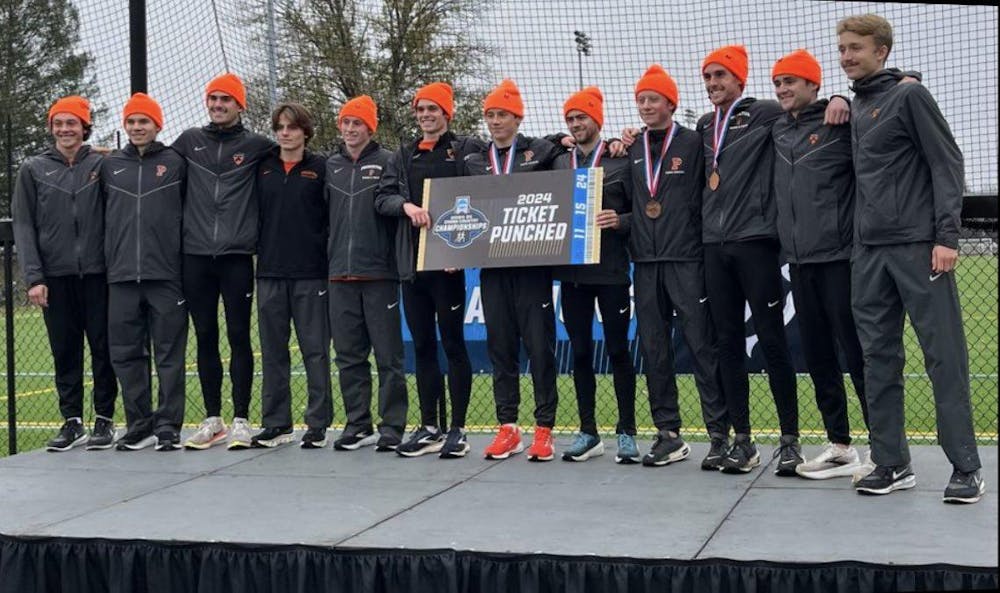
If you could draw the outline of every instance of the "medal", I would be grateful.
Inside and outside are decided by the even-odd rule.
[[[654,219],[658,218],[661,213],[662,208],[659,202],[653,200],[649,200],[645,206],[645,213],[650,219]]]
[[[499,152],[494,143],[490,142],[490,153],[489,155],[494,175],[500,175],[509,174],[512,172],[516,150],[516,138],[510,147],[502,168],[500,166]]]
[[[712,191],[717,190],[721,180],[718,171],[719,156],[724,144],[732,114],[740,103],[740,99],[737,99],[726,112],[724,121],[720,121],[722,114],[720,109],[716,108],[714,117],[713,136],[713,159],[712,172],[708,181],[709,186]]]

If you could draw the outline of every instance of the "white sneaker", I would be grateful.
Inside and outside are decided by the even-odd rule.
[[[856,484],[860,480],[874,471],[876,466],[872,459],[870,448],[866,453],[864,462],[862,462],[852,475],[852,484]]]
[[[861,464],[859,455],[856,449],[850,446],[844,447],[831,443],[816,457],[797,466],[795,471],[800,477],[817,480],[828,479],[836,477],[851,476],[860,468]]]
[[[252,445],[252,439],[251,428],[247,419],[236,417],[233,420],[229,434],[228,445],[228,449],[232,450],[249,449]]]
[[[221,417],[209,417],[202,421],[195,433],[185,440],[184,445],[185,449],[203,450],[215,445],[223,442],[226,438],[228,434],[226,425],[222,421]]]

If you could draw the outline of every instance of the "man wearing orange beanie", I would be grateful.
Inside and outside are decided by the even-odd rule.
[[[188,328],[188,313],[182,289],[181,220],[186,163],[183,156],[155,140],[164,123],[162,110],[155,100],[143,93],[135,93],[126,104],[122,116],[129,144],[107,156],[100,176],[106,195],[105,219],[107,272],[110,308],[108,329],[112,364],[121,384],[128,429],[117,445],[118,450],[138,450],[155,444],[157,450],[172,450],[180,447],[179,433],[184,416],[186,384],[185,359]],[[154,410],[149,372],[151,356],[145,343],[152,339],[159,390],[158,405]]]
[[[112,447],[115,431],[113,421],[117,384],[110,361],[107,337],[107,285],[104,249],[103,191],[97,182],[103,158],[85,143],[91,132],[90,102],[80,96],[69,96],[55,101],[48,113],[48,124],[54,145],[26,161],[19,170],[12,199],[13,229],[29,303],[42,308],[55,368],[55,381],[60,411],[65,421],[57,436],[48,442],[48,451],[65,451],[87,442],[90,449]],[[84,358],[84,335],[90,345],[94,381],[93,400],[96,417],[93,434],[89,436],[83,424],[84,400],[83,366]]]
[[[701,118],[697,126],[705,146],[705,174],[707,182],[703,195],[702,214],[707,289],[713,322],[718,336],[720,367],[729,416],[736,438],[720,469],[727,473],[747,473],[761,462],[752,439],[749,412],[749,381],[747,373],[744,303],[749,305],[782,430],[776,474],[794,477],[796,466],[802,461],[798,439],[797,382],[784,330],[784,297],[772,186],[774,152],[771,136],[772,125],[783,113],[779,103],[742,96],[749,70],[746,48],[730,44],[708,53],[701,68],[707,94],[716,109]],[[850,112],[845,100],[839,97],[828,107],[845,121]]]
[[[190,449],[204,449],[227,440],[230,449],[245,449],[251,446],[252,435],[248,419],[254,364],[250,338],[250,323],[254,285],[253,258],[257,243],[258,211],[255,194],[256,176],[252,174],[257,164],[274,144],[265,137],[249,132],[241,124],[241,115],[246,106],[246,94],[242,81],[235,74],[227,73],[213,79],[205,87],[205,101],[210,120],[209,125],[184,131],[172,145],[188,162],[184,208],[183,243],[183,288],[197,338],[197,366],[207,416],[197,431],[183,443]],[[219,348],[218,310],[220,296],[224,304],[228,339],[231,351],[230,373],[234,414],[231,430],[222,422],[221,413],[223,368]]]
[[[629,230],[634,279],[638,333],[644,354],[651,414],[658,433],[650,451],[641,459],[645,466],[662,466],[685,459],[690,453],[690,448],[682,439],[674,363],[673,329],[675,313],[691,356],[704,419],[711,441],[710,451],[702,462],[702,469],[718,469],[727,451],[729,426],[724,398],[721,391],[716,341],[705,290],[700,206],[704,177],[701,168],[703,149],[699,134],[676,123],[672,118],[680,102],[676,81],[658,64],[653,64],[635,84],[634,94],[638,112],[646,127],[639,141],[630,146],[631,165],[629,180],[633,196],[631,213],[621,218],[621,224]]]
[[[400,445],[405,429],[408,405],[407,387],[403,370],[403,348],[400,311],[399,278],[395,241],[398,221],[395,217],[381,216],[375,209],[375,198],[380,182],[393,156],[372,139],[378,124],[378,107],[371,97],[362,95],[346,102],[338,114],[338,127],[343,141],[326,161],[326,194],[329,210],[329,239],[327,248],[329,288],[328,305],[331,334],[347,420],[343,432],[334,443],[334,449],[348,451],[371,445],[381,452],[394,451]],[[371,413],[372,385],[369,358],[373,350],[378,370],[378,408],[380,421],[375,432]]]
[[[554,279],[559,280],[563,322],[571,343],[573,355],[573,378],[580,421],[580,430],[571,446],[562,452],[562,460],[579,462],[604,453],[604,445],[599,436],[595,415],[596,383],[593,364],[594,356],[593,331],[595,304],[600,308],[605,343],[612,365],[619,417],[617,427],[618,454],[616,460],[625,464],[639,459],[635,442],[635,373],[628,342],[631,306],[628,269],[627,234],[623,227],[616,229],[605,226],[601,236],[600,264],[588,266],[560,266],[553,269]],[[564,152],[555,159],[553,169],[604,168],[603,194],[604,216],[624,214],[630,209],[626,183],[629,169],[627,158],[613,158],[601,133],[604,121],[604,97],[598,87],[587,87],[569,96],[563,105],[563,115],[574,144],[569,152]]]
[[[484,450],[487,459],[503,459],[522,451],[521,433],[518,425],[520,345],[523,341],[530,360],[535,403],[535,430],[533,443],[528,452],[528,460],[547,461],[554,458],[551,430],[554,425],[557,405],[555,351],[555,322],[552,299],[552,276],[550,267],[487,268],[480,272],[480,284],[487,334],[487,347],[494,374],[494,395],[500,427],[494,441]],[[550,169],[559,151],[550,141],[523,136],[517,132],[525,112],[520,90],[512,80],[506,79],[487,95],[483,104],[483,113],[492,140],[481,150],[471,154],[464,160],[463,175],[502,175]]]
[[[843,374],[837,359],[835,342],[840,344],[867,424],[868,414],[864,388],[862,352],[851,310],[850,269],[855,193],[850,130],[849,125],[830,126],[823,123],[828,101],[817,96],[823,76],[820,65],[808,51],[800,49],[783,56],[774,64],[771,74],[777,98],[786,115],[776,121],[771,132],[776,154],[773,183],[777,213],[777,227],[785,258],[788,263],[804,357],[815,388],[815,397],[826,428],[829,444],[820,455],[795,469],[799,475],[813,480],[852,475],[861,465],[858,451],[852,447]]]
[[[383,175],[376,200],[376,209],[384,215],[399,217],[396,238],[402,284],[403,305],[407,324],[413,340],[421,424],[408,440],[397,448],[397,454],[408,458],[436,452],[444,459],[464,456],[470,449],[464,430],[467,410],[471,395],[472,370],[464,338],[466,283],[464,270],[414,272],[420,227],[430,224],[427,212],[423,207],[424,180],[458,176],[463,158],[467,154],[481,150],[481,142],[471,137],[454,135],[448,128],[454,113],[454,100],[451,86],[443,82],[434,82],[418,89],[412,102],[414,116],[423,136],[400,148]],[[443,408],[445,381],[438,360],[438,330],[448,363],[447,382],[452,408],[450,430],[446,418],[439,416],[439,405]]]

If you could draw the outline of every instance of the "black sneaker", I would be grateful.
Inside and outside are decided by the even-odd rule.
[[[54,452],[62,452],[67,451],[88,441],[88,435],[80,418],[72,418],[66,420],[60,429],[58,435],[47,443],[47,450]]]
[[[99,450],[110,449],[114,444],[116,435],[116,431],[113,420],[100,416],[98,416],[95,422],[93,430],[89,439],[86,445],[86,450]]]
[[[417,457],[427,453],[435,453],[440,451],[443,447],[445,439],[444,435],[439,431],[431,431],[425,426],[421,426],[418,430],[414,432],[409,440],[395,448],[396,452],[401,456],[408,457]]]
[[[386,452],[395,451],[400,446],[401,442],[400,438],[391,434],[381,434],[376,442],[375,451],[378,452]]]
[[[123,437],[117,441],[116,448],[119,451],[131,451],[140,450],[157,444],[158,440],[147,427],[138,429],[130,428]]]
[[[797,436],[793,435],[781,435],[779,443],[779,448],[774,451],[771,459],[778,458],[778,463],[774,471],[775,475],[785,477],[797,476],[796,468],[805,461],[801,454],[801,448]]]
[[[263,429],[261,432],[251,438],[251,447],[258,448],[269,448],[276,447],[282,444],[290,443],[293,439],[293,430],[290,425],[285,427],[271,427]]]
[[[303,436],[300,445],[304,449],[317,449],[325,447],[327,443],[326,428],[309,428]]]
[[[751,471],[760,464],[760,456],[748,434],[737,434],[729,451],[726,456],[722,461],[720,471],[733,474],[747,473]]]
[[[649,452],[643,457],[642,462],[643,466],[649,467],[666,465],[687,458],[690,452],[690,447],[682,440],[678,434],[672,431],[664,431],[659,431]]]
[[[364,431],[348,433],[343,434],[333,442],[334,449],[347,451],[352,450],[356,450],[362,447],[374,445],[380,438],[369,429]]]
[[[471,449],[464,432],[461,428],[455,427],[448,432],[445,440],[440,452],[440,458],[444,459],[464,457]]]
[[[156,433],[156,441],[155,449],[158,451],[171,451],[181,449],[180,436],[176,430],[165,428]]]
[[[909,489],[916,485],[916,479],[909,464],[898,466],[889,466],[877,465],[873,471],[856,482],[854,486],[858,494],[879,495],[884,495],[896,490]]]
[[[980,470],[976,470],[968,473],[955,469],[944,492],[943,502],[959,504],[971,504],[979,501],[981,497],[985,492],[986,486],[984,479],[981,476]]]
[[[708,453],[701,463],[701,469],[708,471],[715,471],[720,469],[723,461],[727,454],[729,449],[729,442],[727,437],[719,438],[714,436],[711,440],[710,448]]]

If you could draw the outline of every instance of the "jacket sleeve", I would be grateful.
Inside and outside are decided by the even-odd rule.
[[[377,212],[384,216],[395,216],[400,217],[405,216],[404,205],[409,199],[409,191],[405,178],[403,149],[401,148],[392,155],[382,176],[376,192],[374,204]]]
[[[906,123],[930,170],[932,182],[935,229],[935,243],[954,249],[958,248],[964,181],[964,171],[963,156],[941,111],[926,87],[913,84],[906,95],[907,113]]]
[[[12,203],[13,229],[18,259],[26,285],[29,287],[44,283],[45,279],[38,244],[36,221],[36,213],[37,197],[35,183],[31,174],[30,161],[21,165],[16,181]]]
[[[627,160],[625,166],[620,170],[621,182],[623,187],[624,199],[623,211],[619,213],[619,225],[615,232],[626,236],[630,234],[631,226],[631,219],[633,208],[633,183],[632,179],[630,161]]]

